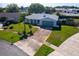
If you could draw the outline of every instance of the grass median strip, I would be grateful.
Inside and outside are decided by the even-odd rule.
[[[46,56],[50,53],[54,51],[55,50],[49,47],[44,44],[40,47],[40,48],[35,54],[35,56]]]

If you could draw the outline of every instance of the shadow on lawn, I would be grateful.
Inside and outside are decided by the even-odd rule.
[[[62,27],[61,26],[59,27],[41,27],[41,28],[49,30],[55,30],[53,31],[57,30],[55,31],[61,31]]]

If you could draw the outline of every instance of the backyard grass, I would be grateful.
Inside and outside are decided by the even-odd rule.
[[[58,46],[62,44],[67,38],[78,32],[79,32],[79,29],[75,27],[69,26],[62,26],[62,29],[59,31],[56,30],[52,30],[52,32],[47,40],[47,42],[48,42],[54,45]]]
[[[0,34],[0,40],[5,40],[9,42],[13,43],[19,40],[20,36],[14,33],[5,31],[4,30],[2,31],[1,29]]]
[[[55,50],[45,45],[42,45],[38,51],[36,52],[35,56],[46,56],[53,51]]]
[[[16,24],[12,24],[8,27],[13,26],[13,29],[10,30],[18,32],[23,32],[24,28],[24,24],[23,23],[20,23]],[[31,30],[30,29],[27,23],[26,26],[26,31],[27,33]],[[36,29],[38,28],[36,28],[32,26],[32,31],[33,33],[38,30]]]

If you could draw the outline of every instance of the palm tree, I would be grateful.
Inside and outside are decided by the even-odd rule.
[[[30,35],[33,35],[32,29],[32,25],[30,24],[28,25],[30,29],[30,33],[29,31]]]

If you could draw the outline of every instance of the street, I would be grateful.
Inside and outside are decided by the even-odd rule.
[[[14,45],[9,45],[11,44],[5,41],[0,40],[0,56],[29,56],[17,47]]]

